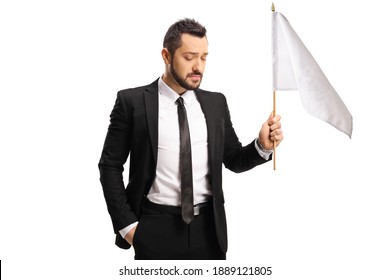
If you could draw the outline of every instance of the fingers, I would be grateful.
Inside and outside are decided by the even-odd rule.
[[[272,113],[271,114],[266,122],[264,122],[259,133],[259,140],[262,147],[268,150],[272,149],[275,141],[276,146],[278,146],[283,139],[283,133],[281,129],[281,119],[280,115],[275,115],[274,117]]]
[[[269,137],[271,141],[273,141],[277,142],[277,144],[281,142],[283,139],[283,133],[281,129],[282,125],[281,124],[281,116],[279,115],[275,115],[274,117],[272,113],[268,120],[268,124],[270,131]]]
[[[272,127],[274,124],[279,123],[280,126],[280,124],[281,117],[282,116],[278,115],[273,116],[272,112],[271,114],[267,121],[269,126]]]
[[[270,134],[270,140],[274,142],[274,141],[278,143],[280,143],[283,139],[284,138],[282,132],[282,130],[280,129],[279,129],[272,131]]]
[[[281,124],[280,119],[281,121],[281,116],[279,115],[273,116],[272,112],[268,119],[263,125],[268,126],[271,132],[272,131],[281,128]]]

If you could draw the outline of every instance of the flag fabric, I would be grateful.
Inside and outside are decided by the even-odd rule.
[[[272,54],[273,76],[273,90],[299,90],[301,101],[305,110],[312,115],[330,124],[347,135],[351,138],[353,126],[352,116],[343,102],[322,71],[313,57],[298,36],[285,17],[281,13],[274,11],[272,17]]]

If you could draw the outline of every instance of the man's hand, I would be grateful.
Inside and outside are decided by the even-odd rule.
[[[281,118],[279,115],[273,116],[272,112],[271,114],[267,121],[263,124],[259,133],[259,142],[264,149],[271,150],[273,149],[274,141],[276,142],[276,146],[278,146],[283,139],[283,134],[281,128],[281,124],[280,120]]]
[[[134,236],[137,226],[137,225],[134,227],[126,234],[125,239],[130,245],[133,245],[133,240]]]

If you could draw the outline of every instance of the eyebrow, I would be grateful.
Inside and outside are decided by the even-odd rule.
[[[185,54],[195,55],[199,55],[199,53],[197,52],[186,52],[182,54],[186,55]],[[204,53],[201,55],[207,55],[210,53],[206,52],[208,53]]]

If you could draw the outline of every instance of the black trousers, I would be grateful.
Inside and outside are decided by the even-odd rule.
[[[180,214],[180,207],[164,206],[147,201],[143,206],[143,210],[133,241],[133,245],[135,252],[135,259],[142,260],[222,260],[226,259],[226,254],[221,251],[216,236],[212,204],[208,204],[200,209],[200,214],[196,216],[193,221],[189,224],[184,223]]]

